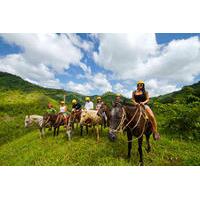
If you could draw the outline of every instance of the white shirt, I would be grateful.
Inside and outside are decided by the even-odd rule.
[[[86,110],[90,110],[94,109],[94,105],[92,101],[88,102],[85,103],[85,108]]]
[[[99,102],[101,103],[97,103],[96,106],[96,110],[99,110],[101,107],[103,103],[104,102]]]
[[[63,113],[65,112],[66,106],[60,106],[60,112]]]

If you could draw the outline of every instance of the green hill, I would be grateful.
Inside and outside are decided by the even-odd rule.
[[[114,143],[109,142],[107,135],[108,129],[104,130],[100,138],[100,143],[96,144],[95,138],[90,129],[90,134],[80,137],[79,132],[76,132],[71,142],[67,141],[63,134],[65,129],[61,128],[61,133],[58,138],[52,138],[52,132],[46,131],[46,138],[40,140],[37,128],[24,129],[24,117],[28,114],[38,114],[42,115],[45,112],[47,103],[50,102],[58,109],[59,101],[63,99],[63,95],[66,94],[66,101],[70,109],[71,99],[76,98],[83,104],[85,96],[77,93],[56,89],[44,88],[26,81],[17,76],[6,73],[0,72],[0,165],[138,165],[137,148],[137,144],[134,140],[132,158],[129,164],[125,158],[127,151],[127,144],[125,135],[120,135],[118,140]],[[150,105],[156,116],[158,123],[159,129],[162,139],[158,142],[151,141],[153,148],[150,154],[144,153],[144,160],[146,165],[200,165],[200,157],[198,153],[200,149],[199,141],[200,137],[200,100],[200,82],[193,85],[184,87],[182,90],[151,99]],[[110,105],[116,95],[110,91],[102,95],[103,100]],[[94,101],[97,95],[91,96]],[[126,101],[130,101],[124,97],[122,98]]]

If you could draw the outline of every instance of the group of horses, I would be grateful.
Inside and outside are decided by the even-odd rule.
[[[60,126],[64,126],[69,139],[70,141],[75,130],[80,124],[80,135],[83,136],[83,127],[85,127],[88,134],[88,128],[92,127],[94,132],[96,133],[96,139],[98,143],[100,136],[100,131],[102,132],[103,127],[108,127],[109,131],[108,132],[109,139],[112,141],[115,141],[119,132],[127,132],[128,154],[128,160],[130,160],[131,156],[132,143],[134,138],[138,140],[138,150],[140,158],[139,161],[141,166],[143,163],[143,149],[142,151],[143,136],[147,137],[146,138],[147,145],[146,150],[150,153],[151,147],[149,140],[152,133],[152,127],[150,122],[148,118],[142,105],[135,106],[131,104],[123,104],[116,102],[113,103],[111,108],[104,103],[102,105],[99,110],[73,110],[70,115],[68,115],[66,119],[61,113],[57,114],[46,114],[43,116],[31,115],[33,116],[26,116],[25,121],[25,127],[27,127],[34,123],[38,124],[40,131],[40,137],[43,137],[45,132],[44,128],[49,127],[49,129],[54,129],[54,136],[58,136]],[[104,117],[106,114],[106,122]]]

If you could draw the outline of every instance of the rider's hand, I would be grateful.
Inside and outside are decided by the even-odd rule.
[[[139,104],[144,106],[144,102],[139,102],[141,103]]]

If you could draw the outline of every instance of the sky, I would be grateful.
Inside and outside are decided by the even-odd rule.
[[[12,33],[2,34],[0,36],[0,71],[6,72],[17,75],[28,81],[45,87],[56,88],[61,88],[70,91],[74,91],[86,95],[100,95],[108,91],[119,93],[127,97],[131,97],[132,91],[136,89],[136,84],[138,80],[144,80],[146,89],[152,97],[180,90],[183,86],[192,84],[200,80],[200,34],[186,33],[140,33],[122,34],[110,33],[92,34],[88,33],[78,34],[55,34],[26,34]]]

